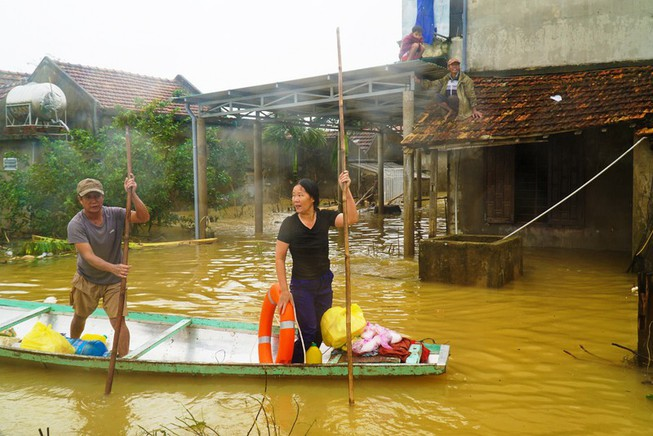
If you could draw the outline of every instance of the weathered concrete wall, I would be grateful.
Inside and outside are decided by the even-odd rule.
[[[522,243],[521,238],[517,236],[505,239],[498,236],[476,235],[459,235],[431,238],[421,240],[419,246],[419,276],[423,280],[465,285],[481,286],[493,288],[499,288],[523,274]]]
[[[468,8],[467,37],[466,45],[468,70],[479,71],[505,70],[532,67],[555,66],[653,59],[653,0],[540,0],[536,1],[512,0],[467,0]]]
[[[500,232],[485,228],[479,225],[484,219],[485,215],[485,171],[484,152],[482,148],[449,152],[450,167],[449,178],[453,190],[456,185],[458,186],[457,200],[458,206],[458,211],[456,215],[456,195],[454,191],[448,193],[449,215],[449,229],[456,229],[455,219],[458,219],[458,227],[463,233],[480,234],[506,234],[510,232]],[[456,170],[458,174],[456,181]]]

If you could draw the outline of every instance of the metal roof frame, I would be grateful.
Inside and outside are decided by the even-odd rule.
[[[195,238],[199,239],[200,218],[199,213],[199,193],[197,119],[223,121],[235,121],[242,120],[278,122],[288,119],[298,120],[313,127],[332,129],[337,128],[339,123],[340,98],[339,73],[260,85],[175,98],[174,102],[184,104],[192,120],[195,203]],[[406,90],[415,91],[415,77],[432,79],[444,76],[447,70],[433,63],[417,60],[350,71],[342,73],[342,94],[345,129],[355,125],[358,130],[389,128],[395,130],[402,130],[404,122],[404,95]],[[421,111],[431,99],[427,94],[414,92],[412,102],[414,112]],[[262,228],[262,217],[255,213],[256,226]],[[254,194],[258,205],[262,200],[260,194]],[[190,107],[197,106],[196,114]]]
[[[213,118],[246,120],[263,119],[277,119],[285,117],[311,118],[315,120],[312,124],[325,124],[324,119],[339,118],[339,97],[338,72],[312,77],[182,97],[175,99],[175,101],[198,107],[198,117],[209,119]],[[377,126],[403,126],[403,93],[407,90],[415,90],[415,76],[431,79],[441,77],[446,73],[445,69],[435,64],[418,60],[343,72],[343,99],[346,123],[370,124]],[[415,93],[415,107],[422,107],[428,103],[430,99],[425,93]]]

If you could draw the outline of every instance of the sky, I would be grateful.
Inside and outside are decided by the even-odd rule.
[[[184,1],[152,0],[31,0],[27,1],[3,1],[0,5],[3,41],[0,45],[0,70],[31,73],[45,56],[64,62],[170,79],[180,74],[204,93],[334,73],[338,72],[338,28],[340,35],[340,48],[343,71],[395,63],[397,59],[398,42],[402,37],[401,0],[188,0]]]

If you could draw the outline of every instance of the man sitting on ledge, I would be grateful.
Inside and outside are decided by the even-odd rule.
[[[484,115],[475,108],[477,104],[473,81],[469,76],[460,71],[460,60],[456,58],[450,58],[447,64],[449,73],[440,79],[434,81],[424,80],[417,80],[421,85],[423,89],[432,89],[436,91],[435,98],[437,103],[446,111],[445,120],[455,114],[457,120],[463,120],[468,118],[479,119]]]

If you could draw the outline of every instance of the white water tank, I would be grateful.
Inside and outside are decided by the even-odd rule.
[[[64,117],[64,112],[67,104],[65,95],[59,87],[50,83],[39,83],[31,82],[24,85],[15,87],[8,92],[6,99],[6,106],[9,115],[17,119],[25,119],[31,115],[31,122],[36,123],[37,118],[41,121],[58,121]]]

